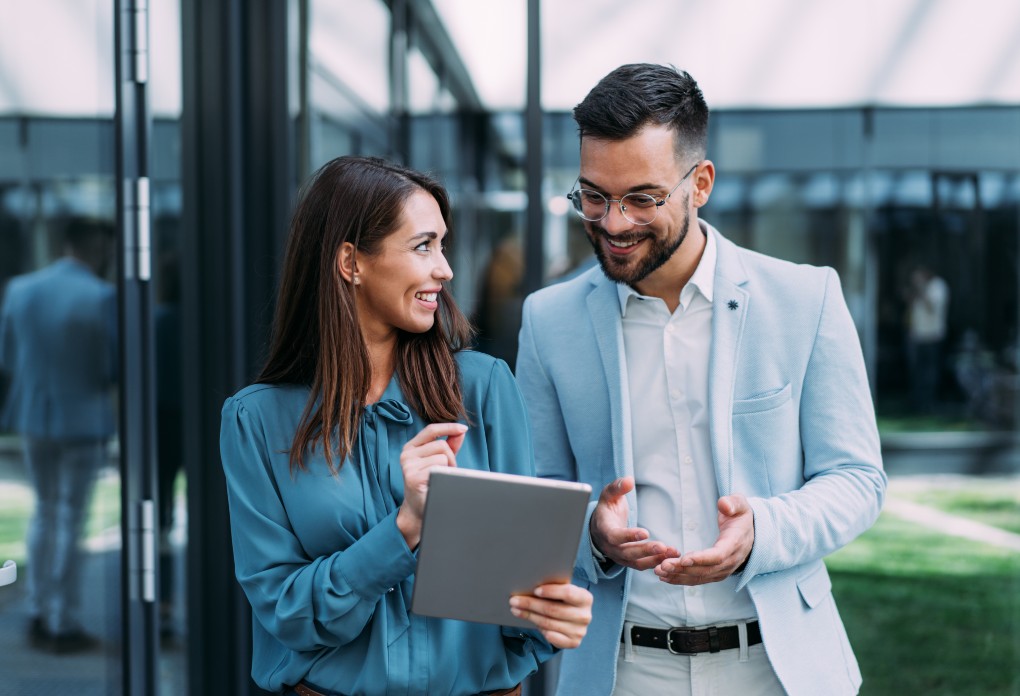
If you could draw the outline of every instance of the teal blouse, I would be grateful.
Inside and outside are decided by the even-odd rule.
[[[555,652],[538,631],[424,617],[409,613],[416,561],[395,524],[396,512],[403,499],[403,480],[399,459],[403,445],[427,423],[408,407],[394,377],[379,402],[364,408],[354,450],[334,478],[319,450],[306,460],[310,470],[290,473],[287,454],[309,394],[308,387],[255,384],[226,400],[222,411],[221,454],[226,478],[236,576],[253,608],[253,678],[260,687],[276,692],[302,681],[323,689],[353,696],[364,694],[472,694],[515,686]],[[458,467],[534,475],[534,464],[525,408],[514,378],[505,363],[480,353],[457,353],[469,429],[457,458]]]

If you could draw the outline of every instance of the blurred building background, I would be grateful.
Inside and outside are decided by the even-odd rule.
[[[604,73],[627,61],[672,63],[693,73],[713,111],[708,150],[719,177],[704,217],[735,242],[777,257],[837,268],[864,347],[891,475],[902,471],[1016,475],[1020,347],[1020,4],[1010,0],[667,1],[277,0],[0,0],[0,284],[58,259],[66,221],[84,216],[117,224],[119,261],[106,278],[119,288],[119,434],[111,440],[86,524],[88,629],[103,639],[99,649],[55,657],[25,647],[23,582],[0,589],[0,675],[0,694],[258,694],[249,681],[250,629],[246,602],[233,580],[225,497],[218,457],[219,410],[224,398],[252,379],[266,346],[274,286],[291,203],[301,182],[322,163],[341,154],[382,155],[437,174],[454,197],[453,292],[480,329],[479,348],[514,363],[522,297],[592,261],[589,246],[564,197],[578,173],[578,141],[570,110]],[[921,263],[942,278],[950,293],[932,391],[917,399],[908,322],[911,275]],[[15,432],[0,432],[0,558],[25,562],[24,536],[33,503]],[[0,402],[11,377],[0,372]]]

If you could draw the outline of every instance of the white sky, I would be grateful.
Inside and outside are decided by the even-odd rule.
[[[570,110],[601,77],[619,65],[631,62],[671,63],[690,72],[701,85],[711,108],[801,108],[870,105],[944,106],[982,104],[1020,104],[1020,0],[627,0],[546,0],[541,4],[542,99],[545,110]],[[484,104],[493,109],[523,109],[526,86],[526,0],[433,0],[463,56]]]
[[[626,62],[671,63],[689,71],[701,85],[711,108],[803,108],[871,105],[950,106],[985,104],[1020,104],[1020,0],[626,0],[545,0],[542,5],[543,105],[546,110],[569,110],[605,73]],[[112,0],[0,0],[0,112],[30,115],[109,116],[113,110]],[[432,0],[466,63],[484,105],[491,110],[523,110],[526,85],[526,0]],[[376,108],[387,103],[385,52],[370,42],[360,47],[330,40],[330,25],[348,27],[349,10],[372,22],[364,37],[386,30],[377,0],[321,0],[315,5],[334,9],[320,14],[311,38],[316,61],[325,69],[343,76]],[[157,116],[180,114],[180,21],[178,0],[151,0],[151,107]]]

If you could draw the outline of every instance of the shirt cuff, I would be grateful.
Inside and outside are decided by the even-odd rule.
[[[604,572],[615,563],[603,554],[596,546],[593,539],[590,539],[590,546],[593,557]]]

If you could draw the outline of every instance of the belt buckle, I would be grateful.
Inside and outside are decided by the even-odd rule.
[[[682,652],[675,650],[672,645],[672,637],[674,633],[685,634],[689,634],[694,632],[693,629],[682,627],[674,627],[667,630],[666,637],[666,645],[667,649],[671,654],[681,656],[695,656],[697,652]]]

